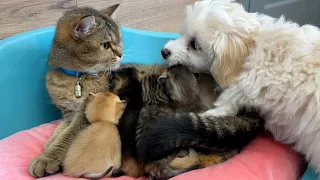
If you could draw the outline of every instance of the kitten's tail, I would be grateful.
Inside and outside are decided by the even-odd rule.
[[[264,124],[263,119],[254,113],[248,113],[244,116],[235,116],[215,117],[204,114],[187,113],[185,114],[180,114],[161,116],[157,117],[157,121],[147,124],[145,129],[137,143],[137,149],[140,160],[144,162],[156,160],[162,158],[175,149],[183,147],[189,147],[201,150],[222,150],[237,149],[241,148],[252,140],[259,132],[262,129]]]
[[[89,179],[99,179],[104,177],[108,175],[109,173],[111,176],[111,172],[113,168],[113,166],[112,166],[105,171],[106,172],[98,173],[87,173],[82,175],[81,177],[83,177]]]

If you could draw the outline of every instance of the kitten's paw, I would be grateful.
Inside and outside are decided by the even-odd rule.
[[[187,167],[189,168],[179,169],[173,169],[169,164],[165,163],[156,163],[152,162],[151,164],[147,165],[146,169],[145,167],[146,172],[149,176],[150,179],[157,180],[164,180],[169,179],[173,177],[192,170],[198,169],[201,166],[197,164],[193,166]]]
[[[168,163],[170,167],[177,170],[181,170],[186,169],[197,166],[200,166],[200,160],[198,154],[192,149],[188,150],[181,150],[176,154],[175,158],[174,158]]]
[[[123,155],[125,156],[122,157],[121,170],[125,175],[132,177],[134,177],[138,178],[144,175],[144,172],[141,165],[134,157],[130,156]]]
[[[37,177],[42,177],[48,174],[53,174],[59,171],[61,165],[61,161],[52,159],[43,155],[40,155],[33,159],[29,167],[29,172],[32,176]]]

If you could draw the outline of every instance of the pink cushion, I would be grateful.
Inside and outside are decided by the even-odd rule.
[[[207,180],[211,179],[224,180],[248,180],[269,180],[273,179],[290,180],[298,179],[302,164],[302,160],[298,154],[293,152],[289,147],[273,141],[273,139],[269,135],[263,134],[258,137],[251,143],[238,155],[222,164],[189,172],[173,178],[175,180],[198,179]],[[44,124],[35,128],[17,133],[0,141],[0,179],[13,180],[20,180],[36,179],[28,174],[28,167],[32,159],[43,151],[43,147],[45,143],[52,134],[59,121],[53,121],[55,122]],[[74,179],[57,174],[39,179],[45,180],[67,180]],[[135,178],[125,177],[120,177],[119,180],[130,180]],[[142,180],[146,178],[138,178]]]

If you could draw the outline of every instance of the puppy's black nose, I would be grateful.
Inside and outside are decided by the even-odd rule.
[[[170,56],[171,53],[169,49],[165,48],[164,47],[161,51],[162,56],[165,60],[168,56]]]

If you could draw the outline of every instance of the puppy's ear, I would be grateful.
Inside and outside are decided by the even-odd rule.
[[[255,45],[253,40],[251,38],[247,38],[241,37],[235,34],[220,34],[216,40],[218,42],[214,46],[212,51],[215,54],[212,66],[211,67],[211,73],[219,85],[223,88],[227,87],[235,82],[237,78],[241,72],[246,58],[249,54],[251,48]]]
[[[115,11],[120,5],[121,4],[117,4],[113,5],[102,10],[100,11],[107,16],[110,16],[111,17]]]

